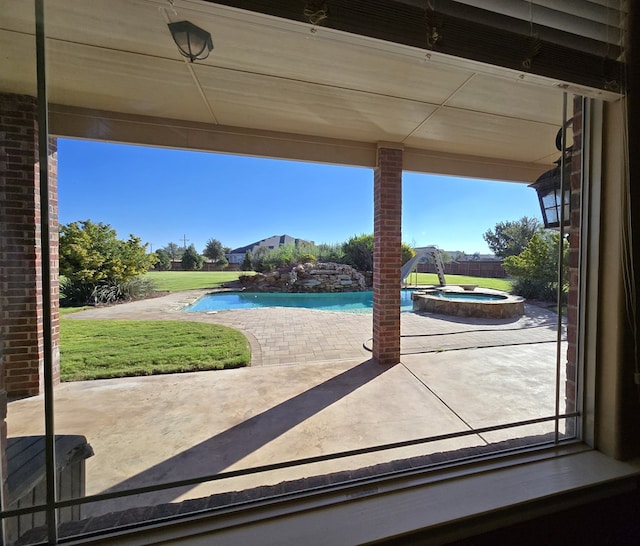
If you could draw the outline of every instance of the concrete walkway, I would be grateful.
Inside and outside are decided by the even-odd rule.
[[[178,312],[179,308],[198,294],[191,292],[74,314],[73,319],[193,320],[230,325],[244,332],[252,343],[253,365],[244,369],[69,383],[57,387],[55,403],[56,434],[84,434],[96,453],[86,464],[86,494],[124,489],[414,439],[453,434],[492,425],[554,415],[555,394],[555,315],[538,307],[528,306],[526,315],[518,320],[466,320],[402,313],[402,363],[387,368],[370,361],[371,316],[286,308],[220,312],[215,314]],[[407,447],[249,475],[85,506],[84,515],[97,515],[125,508],[177,501],[306,478],[424,455],[479,446],[553,431],[553,423],[542,423],[519,428],[468,435]],[[42,396],[9,403],[9,437],[43,434]]]

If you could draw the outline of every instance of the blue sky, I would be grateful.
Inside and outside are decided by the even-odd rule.
[[[354,235],[373,232],[373,171],[369,169],[152,148],[63,139],[58,139],[59,220],[61,224],[88,219],[109,224],[124,238],[133,233],[156,249],[170,242],[182,244],[183,236],[201,252],[209,238],[217,238],[225,246],[236,248],[273,235],[285,234],[319,243],[339,243]],[[485,253],[490,252],[481,235],[498,222],[529,216],[541,217],[535,191],[522,184],[405,173],[403,177],[403,241],[415,246],[436,245],[443,249]]]

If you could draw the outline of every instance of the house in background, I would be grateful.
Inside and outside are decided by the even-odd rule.
[[[243,262],[248,251],[255,255],[258,250],[263,249],[272,250],[288,244],[293,244],[296,248],[302,244],[314,244],[314,242],[292,237],[285,234],[283,235],[274,235],[270,237],[230,251],[226,256],[229,264],[240,264]]]
[[[457,257],[455,253],[451,253],[453,261],[461,262],[474,261],[503,262],[503,259],[493,254],[489,253],[482,253],[476,252],[472,254],[458,253]]]

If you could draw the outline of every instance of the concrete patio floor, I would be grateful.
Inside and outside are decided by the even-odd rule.
[[[244,369],[67,383],[55,389],[55,434],[83,434],[96,452],[86,463],[86,494],[96,494],[385,444],[470,430],[493,425],[554,415],[555,408],[555,314],[531,305],[519,320],[482,320],[402,313],[402,362],[389,368],[370,361],[371,316],[286,308],[220,312],[215,314],[179,312],[180,307],[199,293],[191,292],[111,307],[93,309],[70,316],[75,319],[194,320],[230,325],[244,332],[252,344],[252,366]],[[555,424],[548,423],[467,436],[221,480],[195,486],[174,489],[84,506],[83,515],[93,516],[127,508],[173,502],[340,471],[353,470],[385,462],[552,432]],[[43,434],[43,400],[41,396],[10,402],[7,422],[10,437]]]

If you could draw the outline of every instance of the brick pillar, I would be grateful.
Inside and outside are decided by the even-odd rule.
[[[377,163],[374,173],[374,234],[373,289],[374,293],[373,312],[373,356],[381,364],[390,365],[397,364],[400,360],[400,297],[401,275],[401,228],[402,206],[402,171],[403,151],[401,146],[379,145],[377,155]]]
[[[41,268],[39,170],[36,99],[29,96],[0,93],[0,205],[2,213],[0,217],[0,349],[1,364],[0,376],[9,397],[30,396],[42,393],[44,368],[43,303]],[[57,169],[55,141],[51,140],[49,152],[50,160],[49,184],[52,267],[52,311],[54,378],[59,381],[58,279],[58,246]]]
[[[574,100],[573,134],[574,138],[572,158],[572,171],[570,180],[571,188],[570,225],[567,230],[569,237],[569,283],[567,313],[567,356],[565,386],[565,394],[566,412],[576,411],[577,352],[579,289],[579,271],[581,212],[582,166],[582,129],[583,125],[582,112],[582,97],[576,96]],[[572,426],[567,426],[568,433],[574,430]]]

